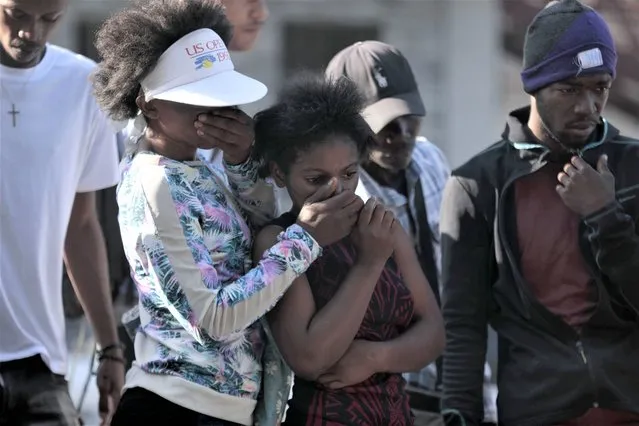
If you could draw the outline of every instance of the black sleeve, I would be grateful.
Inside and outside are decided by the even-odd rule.
[[[478,212],[467,189],[475,183],[462,183],[458,177],[452,177],[448,182],[445,189],[442,204],[440,224],[442,243],[442,309],[446,331],[446,346],[444,354],[442,412],[449,425],[461,424],[480,425],[484,416],[483,392],[484,366],[486,356],[489,294],[491,283],[491,265],[494,258],[492,251],[491,232],[484,216]],[[459,416],[464,417],[464,422],[460,421]]]
[[[616,202],[603,210],[583,219],[588,228],[588,237],[595,259],[600,270],[620,292],[635,311],[639,312],[639,286],[637,280],[639,276],[639,239],[636,226],[631,216],[625,212],[620,203]]]

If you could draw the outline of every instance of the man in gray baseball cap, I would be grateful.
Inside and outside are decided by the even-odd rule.
[[[404,228],[414,236],[422,267],[435,294],[439,300],[439,211],[443,188],[450,172],[446,159],[440,149],[423,137],[418,136],[426,110],[410,65],[399,49],[378,41],[365,41],[356,43],[339,52],[329,63],[326,70],[327,78],[347,77],[356,83],[368,102],[362,114],[377,136],[369,158],[362,166],[357,194],[365,200],[371,197],[376,197],[392,210]],[[437,377],[435,365],[433,363],[420,373],[411,373],[404,376],[411,384],[430,390],[435,388]],[[397,371],[415,371],[423,366],[424,359],[429,358],[426,362],[433,362],[436,358],[425,353],[421,365],[411,364],[411,359],[416,360],[414,354],[425,350],[416,346],[422,343],[398,345],[397,350],[406,351],[405,365],[397,365]],[[437,424],[433,420],[416,424]],[[434,402],[433,410],[437,409],[438,401]],[[410,339],[416,342],[420,339]]]
[[[421,255],[425,272],[434,291],[438,295],[438,242],[439,203],[444,184],[449,175],[449,168],[442,152],[433,144],[418,135],[426,111],[415,79],[409,63],[396,47],[377,41],[365,41],[356,43],[339,52],[329,63],[326,70],[327,78],[347,77],[356,83],[368,102],[362,114],[377,137],[376,143],[371,149],[369,161],[363,164],[364,173],[358,189],[366,198],[373,196],[380,198],[387,206],[392,207],[405,228],[414,232],[417,237],[424,236],[424,241],[418,242],[418,251]],[[417,191],[422,191],[422,205],[418,206],[415,197]],[[426,218],[419,213],[423,210]],[[431,226],[423,226],[419,226],[427,223]],[[429,199],[423,198],[424,193]]]
[[[416,82],[411,68],[408,62],[398,49],[390,45],[377,41],[366,41],[356,43],[339,52],[330,62],[325,73],[330,78],[345,76],[357,83],[361,92],[366,96],[368,105],[363,112],[369,125],[376,134],[395,119],[406,116],[410,116],[421,119],[427,114]]]

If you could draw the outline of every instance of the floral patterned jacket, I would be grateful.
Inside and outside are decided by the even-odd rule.
[[[272,426],[281,421],[291,384],[291,374],[268,335],[260,319],[279,299],[292,283],[321,254],[320,246],[301,228],[295,224],[282,232],[276,245],[267,251],[256,267],[251,266],[252,235],[246,214],[259,212],[260,205],[246,196],[256,188],[257,168],[251,161],[238,166],[225,165],[225,174],[199,161],[179,162],[148,152],[139,152],[123,160],[122,180],[118,188],[119,220],[124,247],[140,296],[139,308],[141,324],[135,339],[136,361],[128,373],[125,388],[140,387],[148,389],[167,400],[209,416],[247,425]]]

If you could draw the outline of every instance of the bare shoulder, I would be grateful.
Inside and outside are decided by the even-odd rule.
[[[413,242],[411,238],[404,228],[397,221],[393,232],[394,241],[395,245],[395,250],[396,256],[401,256],[406,254],[410,254],[411,251],[414,251],[414,247]]]
[[[274,245],[277,241],[278,235],[285,230],[281,226],[275,225],[267,225],[259,231],[255,239],[253,247],[253,259],[258,260],[262,258],[263,253]]]

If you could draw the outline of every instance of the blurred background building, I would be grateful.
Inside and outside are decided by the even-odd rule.
[[[247,112],[254,112],[270,104],[287,78],[299,68],[322,70],[334,53],[359,40],[378,39],[397,46],[408,58],[416,75],[428,112],[422,133],[442,148],[454,168],[499,138],[506,115],[510,110],[528,103],[519,78],[523,40],[527,25],[548,0],[268,0],[270,17],[254,50],[249,53],[232,55],[238,69],[265,82],[271,91],[267,97]],[[639,46],[639,0],[584,0],[603,13],[612,27],[620,54],[619,75],[612,92],[606,116],[627,134],[639,138]],[[97,60],[93,44],[95,31],[106,17],[127,4],[127,0],[72,0],[70,10],[53,41]],[[75,322],[69,330],[70,344],[76,355],[72,359],[72,395],[79,397],[89,368],[92,343],[74,345],[86,328]],[[97,424],[95,387],[92,383],[83,411],[87,425]],[[495,345],[492,341],[490,358],[494,360]]]
[[[271,103],[282,84],[296,69],[321,69],[336,52],[353,42],[366,39],[378,39],[397,46],[409,59],[416,74],[429,113],[422,132],[443,149],[454,167],[499,138],[505,115],[509,110],[527,103],[519,78],[523,38],[528,23],[548,0],[268,0],[271,15],[253,52],[233,55],[237,68],[265,82],[271,90],[269,96],[252,107],[253,112]],[[585,0],[604,14],[611,25],[620,51],[619,76],[611,96],[611,106],[605,114],[628,134],[639,136],[639,56],[631,54],[639,51],[639,0]],[[70,12],[57,32],[55,42],[96,59],[93,43],[95,32],[105,17],[127,4],[127,0],[72,0]]]

